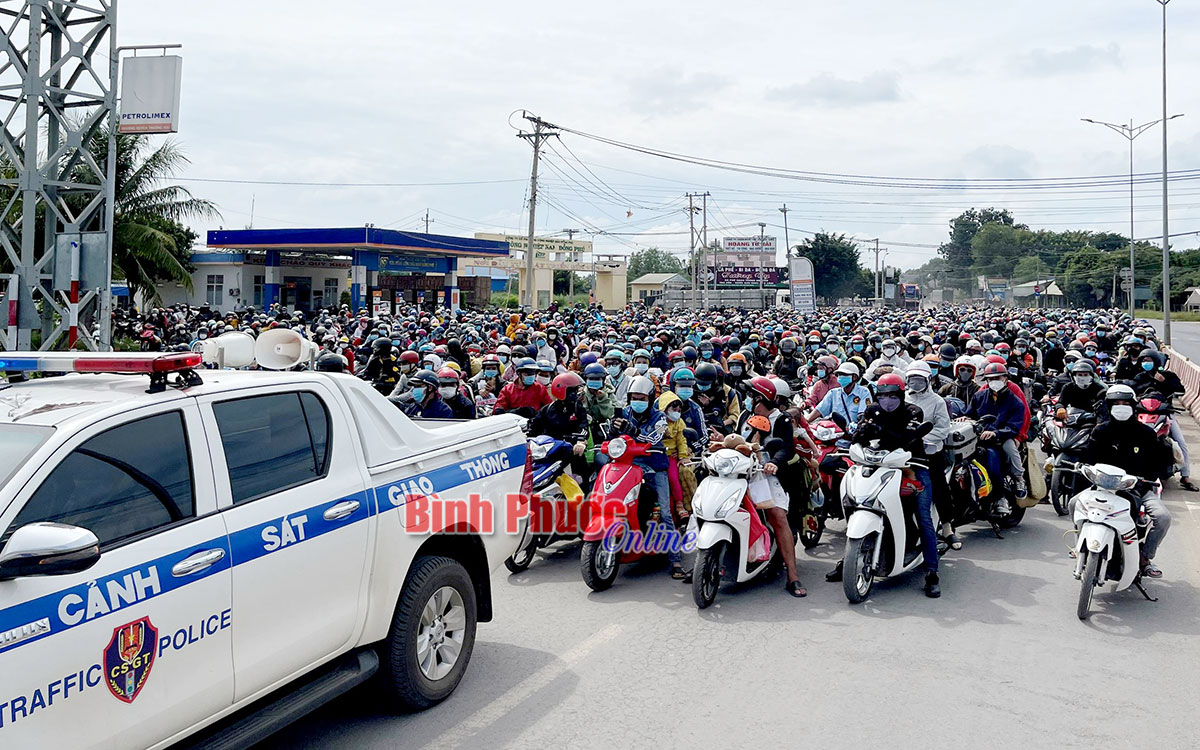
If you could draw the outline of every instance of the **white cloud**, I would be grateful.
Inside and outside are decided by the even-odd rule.
[[[900,98],[898,75],[890,72],[876,72],[859,79],[842,78],[829,73],[821,73],[805,82],[772,89],[767,93],[770,99],[806,105],[819,105],[850,106],[895,101]]]

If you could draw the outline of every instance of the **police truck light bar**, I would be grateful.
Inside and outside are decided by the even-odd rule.
[[[122,354],[87,352],[0,352],[0,371],[13,372],[57,372],[164,375],[173,372],[189,371],[202,366],[202,357],[200,353],[191,352],[175,353],[132,353]]]

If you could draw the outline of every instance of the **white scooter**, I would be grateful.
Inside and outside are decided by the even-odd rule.
[[[1077,494],[1073,500],[1073,520],[1077,529],[1075,577],[1081,582],[1077,608],[1078,619],[1085,620],[1089,617],[1091,600],[1096,589],[1112,581],[1116,585],[1108,591],[1118,592],[1134,585],[1148,600],[1155,601],[1146,591],[1140,580],[1140,560],[1141,544],[1150,528],[1150,519],[1140,512],[1141,522],[1135,522],[1131,514],[1131,501],[1117,493],[1133,490],[1139,479],[1116,466],[1104,464],[1078,464],[1078,470],[1093,487]]]
[[[853,464],[844,477],[842,487],[844,506],[852,512],[847,522],[846,547],[843,563],[843,590],[850,603],[860,603],[868,597],[875,579],[894,577],[918,567],[923,561],[919,519],[916,514],[916,502],[910,502],[907,511],[903,497],[915,493],[916,487],[904,479],[904,469],[914,463],[910,451],[880,449],[877,441],[872,441],[869,447],[854,443],[849,450],[849,458]],[[931,511],[935,529],[939,523],[937,511],[935,507]],[[945,543],[939,540],[939,554],[945,551]]]
[[[750,475],[761,469],[756,460],[736,450],[723,448],[704,456],[703,463],[710,473],[698,486],[692,499],[692,520],[697,526],[697,554],[692,581],[693,598],[698,608],[706,608],[714,602],[721,582],[726,579],[741,583],[750,580],[769,568],[781,556],[771,529],[750,500],[748,491]],[[767,529],[770,551],[765,560],[750,563],[750,513],[758,513]]]

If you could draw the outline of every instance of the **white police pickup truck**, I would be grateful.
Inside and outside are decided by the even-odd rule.
[[[0,371],[91,372],[0,385],[0,748],[158,748],[180,742],[204,747],[244,747],[369,677],[398,709],[426,708],[449,695],[460,681],[472,652],[477,622],[492,618],[489,573],[514,551],[519,533],[509,524],[531,480],[526,443],[518,417],[500,416],[469,422],[412,422],[365,383],[351,376],[314,372],[196,371],[200,355],[0,353]],[[470,499],[469,513],[441,513],[439,509]]]

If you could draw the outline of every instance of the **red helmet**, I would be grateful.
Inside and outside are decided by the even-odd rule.
[[[443,367],[437,371],[437,377],[441,380],[449,380],[460,381],[460,374],[452,368],[448,367]]]
[[[1006,342],[1000,342],[995,346],[996,350],[1001,352],[1006,353],[1011,351],[1011,346]]]
[[[777,396],[777,390],[775,385],[768,377],[759,376],[751,379],[749,383],[750,389],[761,396],[765,399],[773,402]]]
[[[1001,363],[991,362],[985,366],[982,376],[985,380],[1001,376],[1006,377],[1008,376],[1008,372],[1006,366]]]
[[[896,373],[886,373],[876,381],[875,388],[876,395],[891,394],[903,394],[905,387],[905,382],[903,377]]]
[[[585,383],[578,374],[572,371],[568,371],[555,377],[552,382],[550,388],[552,396],[558,400],[564,400],[569,389],[582,387]]]
[[[406,350],[400,354],[399,362],[415,365],[419,364],[420,358],[417,352],[412,350]]]
[[[668,354],[667,358],[669,362],[678,359],[685,359],[684,353],[680,350],[673,350]]]
[[[987,355],[986,360],[989,363],[1004,366],[1007,364],[1007,360],[1003,356],[996,354]],[[987,371],[985,367],[985,374]]]

